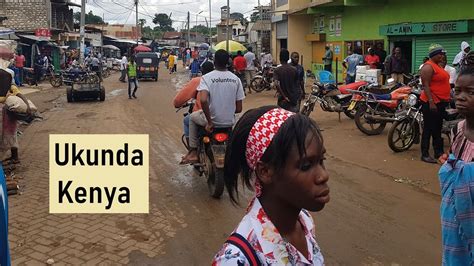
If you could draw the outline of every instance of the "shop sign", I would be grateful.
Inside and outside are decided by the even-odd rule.
[[[449,21],[447,22],[425,23],[407,23],[390,25],[386,25],[380,26],[379,31],[380,35],[414,35],[437,34],[468,33],[468,21]]]
[[[47,28],[40,28],[35,30],[35,36],[40,37],[51,37],[51,31]]]

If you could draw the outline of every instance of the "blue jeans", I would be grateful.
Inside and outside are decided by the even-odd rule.
[[[190,116],[188,113],[183,119],[183,125],[184,135],[187,137],[189,137],[189,126]]]
[[[350,84],[355,82],[355,75],[353,76],[347,75],[346,78],[346,84]]]

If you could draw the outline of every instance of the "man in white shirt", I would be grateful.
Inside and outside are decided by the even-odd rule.
[[[246,83],[249,90],[249,93],[251,93],[250,86],[252,80],[256,73],[256,64],[258,64],[256,58],[255,54],[251,51],[253,50],[252,47],[248,47],[248,50],[246,54],[245,52],[244,58],[246,59],[247,65],[245,72]]]
[[[124,55],[121,60],[120,65],[121,77],[119,79],[120,81],[125,83],[126,82],[125,80],[127,69],[128,61],[126,56]]]
[[[232,127],[235,122],[235,114],[242,112],[242,102],[245,97],[241,81],[236,75],[227,70],[227,63],[229,59],[229,55],[226,51],[221,49],[215,53],[215,70],[201,77],[201,81],[197,90],[200,94],[200,99],[202,110],[194,112],[190,115],[189,130],[189,145],[190,149],[187,155],[184,156],[180,164],[190,164],[199,162],[197,151],[198,141],[198,126],[204,126],[207,132],[212,132],[213,128],[223,128]]]

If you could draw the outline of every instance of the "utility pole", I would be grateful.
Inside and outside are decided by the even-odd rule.
[[[209,0],[209,44],[211,49],[212,45],[212,27],[211,12],[212,14],[211,5],[211,0]]]
[[[139,29],[138,14],[138,0],[135,0],[136,10],[136,34],[137,46],[139,42]]]
[[[229,28],[230,12],[229,0],[227,0],[227,11],[226,18],[227,16],[226,23],[226,33],[227,31],[226,40],[226,51],[229,52],[229,43],[230,35]]]
[[[80,25],[80,48],[79,63],[82,64],[83,64],[84,60],[85,46],[84,40],[85,30],[85,10],[86,0],[81,0],[81,6]]]
[[[187,46],[189,49],[190,45],[190,13],[188,10],[187,17]]]
[[[259,36],[259,38],[257,40],[257,44],[256,51],[259,56],[262,52],[262,41],[261,41],[263,36]],[[258,0],[259,17],[258,22],[259,20],[261,24],[263,23],[262,20],[262,7],[260,3],[260,0]],[[260,32],[262,32],[261,30]]]

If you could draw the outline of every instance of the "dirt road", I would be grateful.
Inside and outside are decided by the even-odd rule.
[[[140,82],[137,100],[128,100],[125,84],[117,81],[118,76],[114,75],[106,80],[107,96],[105,102],[66,103],[65,89],[48,90],[28,95],[42,111],[46,119],[42,122],[36,122],[24,130],[20,140],[20,154],[22,163],[14,172],[20,178],[21,194],[10,196],[10,240],[13,264],[40,264],[51,258],[58,264],[96,264],[102,262],[107,264],[164,265],[208,265],[217,250],[242,217],[250,192],[241,199],[241,207],[232,206],[226,193],[220,201],[208,197],[206,181],[195,174],[191,167],[177,165],[184,150],[180,142],[182,127],[182,115],[176,112],[170,103],[178,87],[186,81],[186,75],[182,72],[172,75],[162,71],[158,82]],[[379,136],[368,137],[359,132],[352,121],[343,117],[340,123],[335,115],[318,111],[312,115],[322,127],[329,159],[326,165],[330,172],[331,201],[322,212],[313,214],[317,228],[317,237],[328,264],[358,265],[363,264],[379,264],[434,265],[440,262],[439,190],[436,173],[439,167],[420,163],[418,146],[403,154],[392,154],[386,143],[386,132]],[[48,205],[48,136],[53,133],[144,133],[150,135],[150,215],[64,215],[49,214]],[[244,109],[277,102],[272,92],[247,95],[244,104]]]

